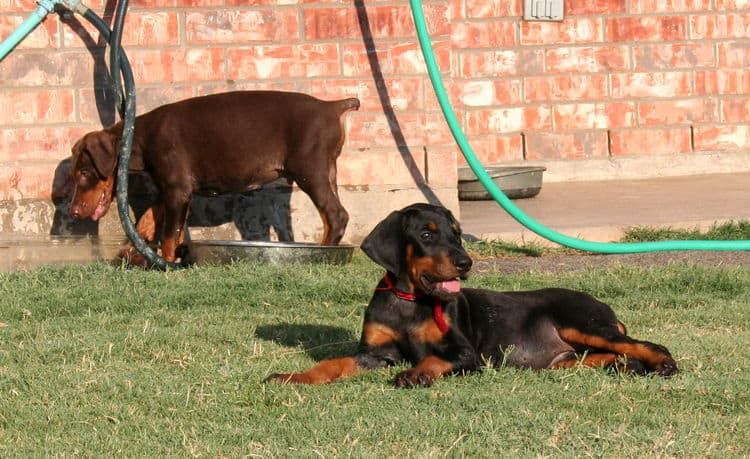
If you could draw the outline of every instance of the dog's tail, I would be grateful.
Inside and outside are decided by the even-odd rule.
[[[353,98],[349,98],[337,101],[334,102],[334,103],[339,114],[342,114],[348,111],[353,110],[358,110],[360,106],[360,100],[354,96]]]

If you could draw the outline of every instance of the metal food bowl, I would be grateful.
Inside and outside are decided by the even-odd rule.
[[[342,265],[350,262],[355,247],[351,245],[323,246],[311,243],[220,240],[194,240],[189,242],[189,254],[191,262],[201,265],[219,264],[237,261],[264,262],[277,265],[291,264],[295,263],[328,264]]]
[[[486,170],[494,182],[505,194],[509,199],[529,198],[535,196],[541,191],[543,175],[546,168],[541,166],[486,166]],[[468,166],[463,166],[458,168],[458,192],[460,200],[486,200],[492,197]]]

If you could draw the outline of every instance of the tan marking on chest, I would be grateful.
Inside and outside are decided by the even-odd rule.
[[[436,343],[442,340],[444,333],[438,328],[437,324],[433,318],[429,318],[411,329],[411,335],[418,341],[428,343]],[[451,322],[449,317],[445,315],[445,321],[450,329]]]

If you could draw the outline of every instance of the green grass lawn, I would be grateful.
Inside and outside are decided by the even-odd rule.
[[[595,456],[622,457],[693,456],[750,456],[750,274],[747,270],[678,265],[655,269],[621,268],[557,275],[475,275],[466,284],[506,290],[556,286],[586,290],[612,305],[633,336],[667,345],[683,370],[674,378],[634,377],[583,368],[559,371],[532,371],[507,368],[440,380],[429,389],[396,390],[388,383],[399,368],[376,371],[331,385],[303,387],[261,383],[269,373],[305,369],[321,359],[351,353],[356,347],[363,311],[382,270],[359,255],[345,267],[301,266],[283,268],[241,264],[164,273],[126,270],[100,265],[0,275],[0,455],[21,457],[56,456],[200,456],[204,457],[275,456],[329,457],[350,456],[402,457]]]

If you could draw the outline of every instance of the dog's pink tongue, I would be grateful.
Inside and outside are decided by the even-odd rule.
[[[437,289],[450,293],[460,293],[460,280],[451,280],[437,283],[436,286]]]
[[[111,201],[111,197],[108,197],[107,193],[102,193],[95,209],[91,216],[92,221],[96,221],[100,218],[108,211],[109,205]]]
[[[96,221],[104,215],[108,209],[108,203],[103,201],[100,201],[97,206],[92,215],[91,216],[92,221]]]

